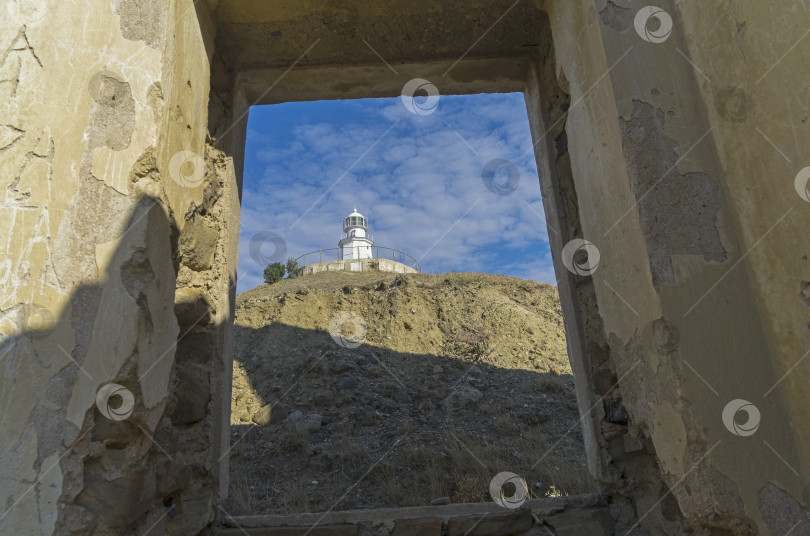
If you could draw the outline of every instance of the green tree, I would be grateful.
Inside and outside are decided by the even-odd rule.
[[[264,279],[267,284],[271,285],[277,282],[283,278],[285,273],[285,266],[278,262],[274,262],[266,267],[264,271]]]
[[[286,262],[286,270],[288,278],[296,278],[302,276],[303,268],[299,266],[297,260],[293,258],[288,258]]]

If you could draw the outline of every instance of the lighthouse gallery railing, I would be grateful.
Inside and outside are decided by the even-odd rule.
[[[383,259],[395,261],[410,267],[421,273],[422,271],[421,266],[417,260],[403,252],[392,248],[377,246],[371,246],[373,255],[372,259]],[[354,260],[352,259],[341,259],[340,254],[341,248],[328,248],[307,253],[296,258],[299,266],[303,267],[310,264],[343,260]]]

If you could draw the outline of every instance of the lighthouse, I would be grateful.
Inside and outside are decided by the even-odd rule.
[[[368,219],[358,212],[355,206],[352,213],[343,219],[343,234],[340,239],[338,245],[340,253],[340,259],[344,260],[359,259],[367,259],[372,258],[372,251],[373,241],[371,237],[368,233]]]
[[[305,275],[314,274],[319,272],[342,271],[360,272],[369,270],[402,273],[421,273],[421,267],[418,261],[404,252],[393,248],[375,245],[369,232],[369,223],[367,218],[361,214],[355,209],[342,220],[342,231],[337,248],[318,250],[302,255],[295,259]],[[306,260],[315,258],[317,262],[310,263]]]

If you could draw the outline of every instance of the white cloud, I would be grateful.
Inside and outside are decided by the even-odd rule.
[[[396,248],[418,258],[426,271],[485,270],[495,264],[510,275],[554,282],[553,271],[548,258],[545,225],[537,214],[543,215],[525,108],[521,95],[479,95],[467,97],[442,97],[436,114],[418,117],[406,111],[397,99],[334,103],[338,106],[351,106],[350,118],[341,124],[322,121],[297,124],[287,130],[287,140],[279,146],[265,146],[247,153],[242,210],[238,291],[246,290],[260,283],[263,266],[251,259],[248,249],[250,238],[260,231],[272,231],[285,238],[288,257],[323,248],[335,248],[341,231],[340,222],[354,205],[369,218],[376,245]],[[500,196],[488,191],[480,175],[484,165],[493,158],[507,159],[519,169],[520,180],[513,194]],[[249,125],[250,143],[280,138],[263,134],[274,126],[270,123]],[[496,182],[504,180],[504,173],[496,174]],[[526,251],[537,251],[528,261]]]

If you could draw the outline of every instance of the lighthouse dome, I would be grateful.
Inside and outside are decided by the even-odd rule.
[[[368,231],[368,219],[358,212],[356,208],[354,208],[353,212],[344,218],[343,227],[344,232],[348,232],[349,229],[356,228],[361,228]]]

